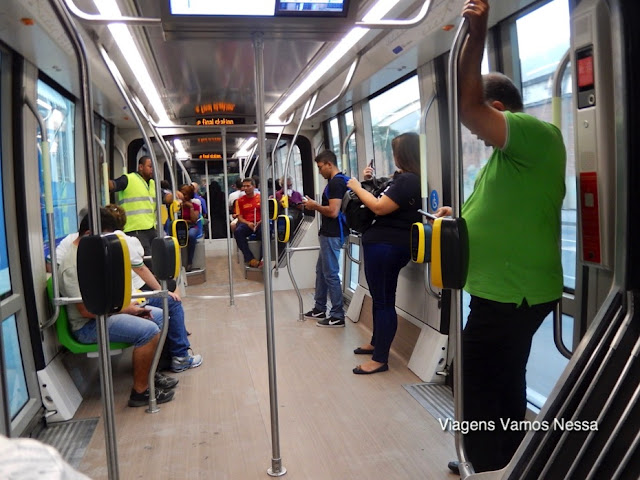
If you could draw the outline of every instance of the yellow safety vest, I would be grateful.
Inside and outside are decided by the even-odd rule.
[[[152,178],[148,184],[137,172],[127,174],[128,182],[127,186],[123,191],[119,192],[118,204],[123,207],[127,215],[127,220],[124,228],[124,232],[153,229],[156,225],[156,219],[155,210],[156,206],[155,197],[155,183]]]

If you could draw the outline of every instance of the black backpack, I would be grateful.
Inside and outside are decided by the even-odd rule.
[[[348,189],[343,198],[341,206],[341,212],[347,227],[352,231],[361,234],[365,232],[372,224],[376,216],[369,208],[365,206],[355,193]],[[392,180],[383,176],[382,178],[373,178],[369,180],[365,180],[361,182],[362,187],[371,193],[377,198],[384,192]]]

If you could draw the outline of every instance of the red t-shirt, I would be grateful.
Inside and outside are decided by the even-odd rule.
[[[239,197],[236,201],[236,214],[242,215],[243,219],[252,223],[257,223],[261,221],[260,206],[260,194],[255,193],[254,196],[250,197],[246,195]]]

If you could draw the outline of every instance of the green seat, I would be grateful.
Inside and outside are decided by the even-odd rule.
[[[67,314],[66,306],[60,305],[59,312],[55,325],[57,335],[59,343],[68,349],[70,352],[78,354],[86,354],[89,356],[97,356],[98,348],[98,343],[88,344],[80,343],[72,336]],[[120,342],[110,342],[111,355],[119,353],[124,349],[130,347],[131,344]],[[52,278],[47,279],[47,285],[46,285],[48,296],[53,306],[53,291]]]

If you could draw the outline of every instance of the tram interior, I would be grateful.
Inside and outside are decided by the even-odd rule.
[[[258,177],[262,199],[275,192],[275,180],[290,177],[293,190],[320,201],[325,183],[312,159],[325,148],[335,152],[343,172],[358,177],[374,157],[378,176],[392,175],[391,138],[407,130],[425,134],[425,167],[430,183],[423,202],[432,210],[452,200],[447,89],[447,58],[459,24],[462,0],[350,0],[349,20],[315,17],[272,26],[261,16],[237,24],[235,19],[171,16],[170,8],[208,3],[147,0],[6,0],[0,7],[0,48],[4,243],[9,250],[0,280],[3,367],[0,406],[5,412],[0,432],[8,437],[48,438],[71,466],[91,479],[155,478],[257,479],[276,474],[296,479],[454,479],[446,463],[459,457],[455,434],[442,423],[455,417],[452,391],[456,322],[467,318],[468,295],[462,295],[459,316],[451,291],[433,289],[427,264],[410,263],[400,274],[395,305],[399,320],[387,374],[355,377],[350,369],[362,361],[352,350],[370,339],[372,302],[365,277],[359,236],[351,234],[339,260],[348,320],[345,329],[322,329],[302,315],[313,306],[319,223],[317,216],[293,203],[282,214],[291,218],[289,243],[267,240],[260,245],[267,261],[261,268],[247,268],[230,232],[228,199],[237,178]],[[627,169],[625,84],[627,73],[625,42],[637,42],[635,33],[615,34],[637,8],[625,2],[597,0],[492,0],[483,71],[500,70],[519,80],[528,112],[552,122],[552,103],[557,103],[568,155],[565,203],[562,210],[563,301],[559,316],[547,318],[535,337],[527,372],[528,420],[567,413],[604,420],[598,441],[581,443],[529,433],[506,471],[467,478],[565,478],[558,451],[563,447],[595,459],[592,474],[605,463],[595,447],[607,443],[610,478],[639,478],[637,420],[637,361],[625,360],[628,351],[637,353],[632,257],[624,233],[636,234],[627,224],[636,172]],[[108,425],[100,358],[71,353],[61,346],[54,327],[40,328],[53,312],[46,292],[50,228],[57,242],[77,229],[80,209],[116,200],[104,181],[135,171],[141,155],[152,155],[157,179],[170,181],[172,190],[194,181],[209,206],[192,271],[182,270],[177,282],[193,352],[203,354],[202,366],[175,375],[179,382],[174,399],[154,413],[127,407],[132,365],[131,348],[111,356],[114,425]],[[587,135],[579,127],[592,120],[575,113],[575,68],[569,60],[560,71],[565,52],[575,52],[586,21],[597,34],[596,54],[611,58],[600,67],[599,102],[597,148],[616,152],[610,157],[598,151],[602,204],[615,214],[601,220],[602,261],[583,257],[580,176]],[[462,201],[467,198],[490,150],[462,129]],[[51,142],[52,226],[47,221],[40,125],[26,103],[33,102]],[[625,385],[606,384],[616,394],[606,403],[603,366],[616,369]],[[409,26],[372,25],[380,19],[419,19]],[[604,418],[609,410],[620,411],[631,427]],[[85,83],[78,43],[84,46],[90,81]],[[620,346],[620,356],[605,353],[609,345]],[[128,26],[112,21],[121,16],[130,17]],[[356,18],[367,24],[349,32]],[[560,95],[550,90],[557,75]]]

